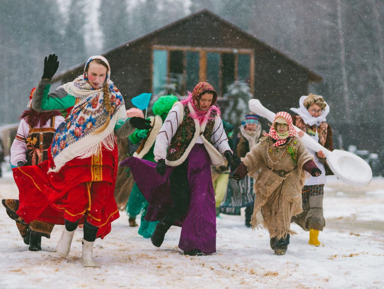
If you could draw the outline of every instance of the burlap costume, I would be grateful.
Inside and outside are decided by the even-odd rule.
[[[299,214],[302,210],[301,197],[301,192],[305,178],[305,172],[302,168],[307,161],[313,160],[313,156],[308,151],[297,137],[291,137],[285,144],[278,146],[273,146],[273,139],[268,135],[246,155],[242,160],[248,171],[248,175],[252,176],[255,180],[254,188],[255,192],[255,199],[254,210],[251,223],[253,228],[257,227],[262,221],[269,232],[271,238],[283,238],[290,234],[295,233],[290,230],[290,223],[292,216]]]

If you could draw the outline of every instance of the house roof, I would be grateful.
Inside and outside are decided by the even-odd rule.
[[[296,66],[297,66],[306,71],[308,75],[310,80],[314,82],[318,82],[322,81],[322,77],[308,68],[300,64],[283,53],[253,36],[232,23],[226,20],[206,9],[190,14],[190,15],[175,21],[151,32],[132,40],[125,43],[102,54],[104,56],[108,59],[108,55],[124,47],[137,45],[141,42],[155,36],[160,33],[172,27],[178,26],[190,21],[196,17],[200,17],[206,15],[212,18],[216,18],[220,22],[228,26],[237,31],[245,37],[253,41],[258,43],[258,45],[270,50],[277,54],[281,56]],[[74,66],[58,75],[54,77],[52,81],[56,82],[60,80],[73,71],[83,68],[86,62]]]

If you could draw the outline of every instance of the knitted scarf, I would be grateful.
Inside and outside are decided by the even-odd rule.
[[[282,145],[286,143],[289,137],[294,137],[297,133],[293,125],[293,123],[291,115],[286,112],[282,111],[283,112],[278,112],[275,117],[272,126],[270,127],[269,134],[265,133],[265,136],[269,136],[276,141],[273,145],[274,146],[278,146]],[[283,139],[280,138],[277,133],[274,127],[276,119],[280,117],[283,117],[287,122],[289,128],[288,132],[288,137]]]
[[[68,95],[73,95],[76,99],[76,103],[64,122],[56,130],[51,147],[51,153],[56,166],[49,171],[57,172],[69,161],[75,158],[86,158],[101,151],[101,145],[104,145],[107,149],[112,150],[115,144],[114,132],[114,128],[118,118],[125,118],[125,109],[124,100],[121,94],[110,78],[110,68],[105,79],[110,92],[110,102],[112,109],[112,114],[108,113],[104,104],[104,95],[103,88],[95,89],[89,84],[86,73],[80,76],[73,81],[65,84],[60,87],[66,91]],[[109,62],[102,56],[94,56],[89,58],[85,66],[86,67],[91,60],[99,59],[106,63],[109,68]],[[105,125],[106,127],[101,130]]]

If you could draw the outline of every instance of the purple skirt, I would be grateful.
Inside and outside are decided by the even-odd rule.
[[[189,251],[195,249],[199,250],[206,254],[211,254],[216,252],[216,219],[215,200],[210,167],[210,159],[205,147],[201,144],[196,144],[192,149],[188,157],[188,177],[190,189],[190,203],[188,212],[184,219],[178,221],[175,225],[181,225],[182,229],[179,244],[179,248],[184,251]],[[172,167],[167,167],[166,173],[163,177],[156,172],[156,163],[132,157],[124,161],[119,165],[130,167],[135,180],[140,190],[143,194],[149,204],[146,216],[146,220],[151,221],[160,221],[165,215],[172,205],[169,176],[173,169]]]

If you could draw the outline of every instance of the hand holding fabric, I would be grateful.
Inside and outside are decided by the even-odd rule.
[[[133,117],[129,119],[130,124],[134,127],[140,129],[150,129],[151,127],[151,121],[140,117]]]
[[[45,57],[44,62],[44,71],[42,77],[44,79],[50,79],[50,81],[56,72],[59,66],[59,63],[58,58],[55,54],[51,54],[47,57]]]
[[[20,167],[25,165],[25,162],[21,161],[18,161],[17,163],[17,167]]]
[[[236,180],[240,180],[244,178],[248,173],[248,170],[246,166],[241,162],[239,166],[237,168],[233,173],[232,177]]]
[[[157,174],[158,172],[161,176],[165,176],[164,175],[166,171],[166,166],[165,161],[164,159],[160,159],[157,164],[156,167]]]

